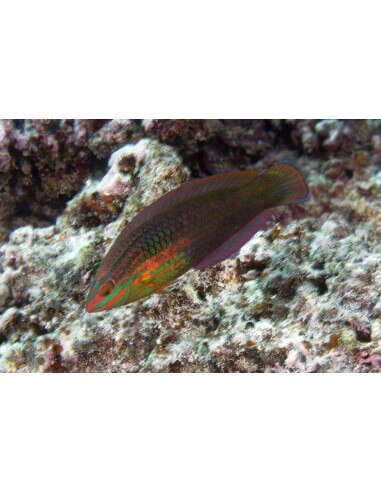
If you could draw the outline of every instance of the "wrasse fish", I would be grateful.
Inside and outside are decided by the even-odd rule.
[[[90,313],[111,309],[139,300],[169,285],[191,268],[201,269],[221,262],[242,247],[256,232],[262,228],[271,215],[273,207],[309,200],[308,187],[300,170],[290,163],[278,163],[266,171],[255,170],[235,171],[216,175],[187,182],[162,197],[141,211],[120,233],[101,263],[87,299],[86,310]]]

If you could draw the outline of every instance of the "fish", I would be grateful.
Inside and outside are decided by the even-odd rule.
[[[310,197],[309,189],[302,172],[297,166],[288,162],[280,162],[265,170],[252,169],[232,171],[189,181],[169,192],[142,210],[122,230],[101,262],[90,289],[85,308],[88,313],[95,313],[125,305],[144,298],[167,287],[192,268],[202,269],[218,264],[236,252],[258,231],[262,229],[272,214],[275,207],[307,201]]]

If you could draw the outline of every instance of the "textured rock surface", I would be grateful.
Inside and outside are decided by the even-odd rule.
[[[0,128],[0,371],[283,371],[381,371],[381,121],[296,120],[246,121],[149,120],[79,121],[1,121]],[[268,167],[285,155],[291,155],[304,170],[314,199],[304,205],[284,209],[234,257],[205,271],[192,271],[167,290],[137,303],[96,315],[85,314],[84,303],[91,276],[105,251],[126,221],[131,219],[141,208],[187,179],[233,168]]]

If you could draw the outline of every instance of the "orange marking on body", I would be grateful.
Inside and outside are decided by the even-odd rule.
[[[141,270],[145,270],[145,275],[154,270],[173,258],[177,254],[187,246],[190,244],[191,240],[189,237],[185,236],[186,237],[179,238],[175,243],[171,244],[150,258],[149,258],[137,267],[131,274],[134,274]]]

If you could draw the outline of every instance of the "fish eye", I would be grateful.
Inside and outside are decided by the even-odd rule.
[[[112,291],[112,287],[109,285],[107,284],[102,286],[99,292],[102,297],[105,297],[109,295]]]

